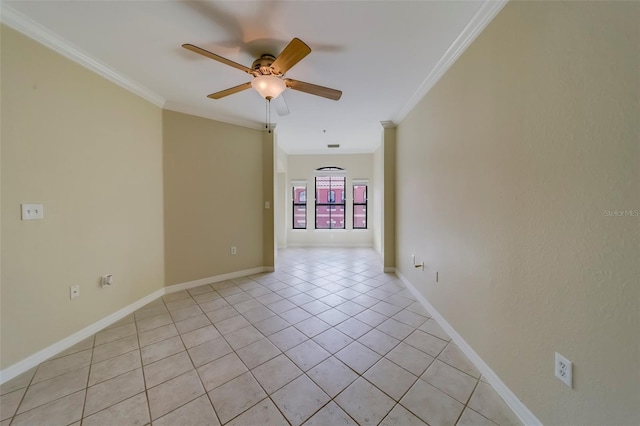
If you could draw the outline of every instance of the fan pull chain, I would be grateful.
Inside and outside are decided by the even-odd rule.
[[[271,105],[270,106],[271,97],[267,98],[268,104],[268,117],[267,121],[268,133],[271,133],[270,125]]]

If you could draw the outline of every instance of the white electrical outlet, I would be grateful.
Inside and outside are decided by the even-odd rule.
[[[556,352],[555,355],[555,376],[558,378],[568,386],[572,389],[572,363],[567,359],[561,355]]]
[[[230,249],[231,256],[232,255],[236,255],[237,253],[237,247],[233,246]]]
[[[43,204],[21,204],[21,218],[23,221],[30,220],[44,219]]]
[[[74,299],[79,297],[80,295],[80,285],[72,285],[74,286],[70,286],[70,299]]]
[[[113,278],[112,274],[106,274],[108,275],[103,275],[101,279],[101,284],[103,288],[106,287],[111,286],[113,282]]]

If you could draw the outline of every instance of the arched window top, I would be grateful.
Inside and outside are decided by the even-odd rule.
[[[315,170],[317,171],[344,171],[345,169],[339,167],[333,166],[328,166],[326,167],[322,167]]]
[[[321,167],[316,169],[315,171],[315,175],[318,176],[346,176],[347,171],[343,168],[338,167],[334,166],[328,166],[326,167]]]

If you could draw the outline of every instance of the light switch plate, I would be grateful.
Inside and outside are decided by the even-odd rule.
[[[21,204],[21,217],[22,221],[29,220],[43,219],[44,215],[43,204]]]

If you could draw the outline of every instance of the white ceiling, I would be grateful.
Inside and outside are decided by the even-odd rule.
[[[35,38],[165,108],[255,128],[264,128],[266,102],[252,89],[217,100],[207,99],[206,95],[250,80],[250,75],[181,48],[182,43],[192,43],[249,67],[254,59],[265,53],[277,55],[294,36],[311,46],[312,52],[287,73],[287,77],[342,90],[342,99],[337,102],[288,89],[283,93],[291,113],[281,118],[272,107],[272,121],[276,123],[278,143],[289,153],[323,153],[328,143],[339,143],[341,148],[330,152],[371,152],[380,144],[381,122],[400,120],[501,8],[505,2],[467,1],[64,1],[2,1],[2,22]]]

